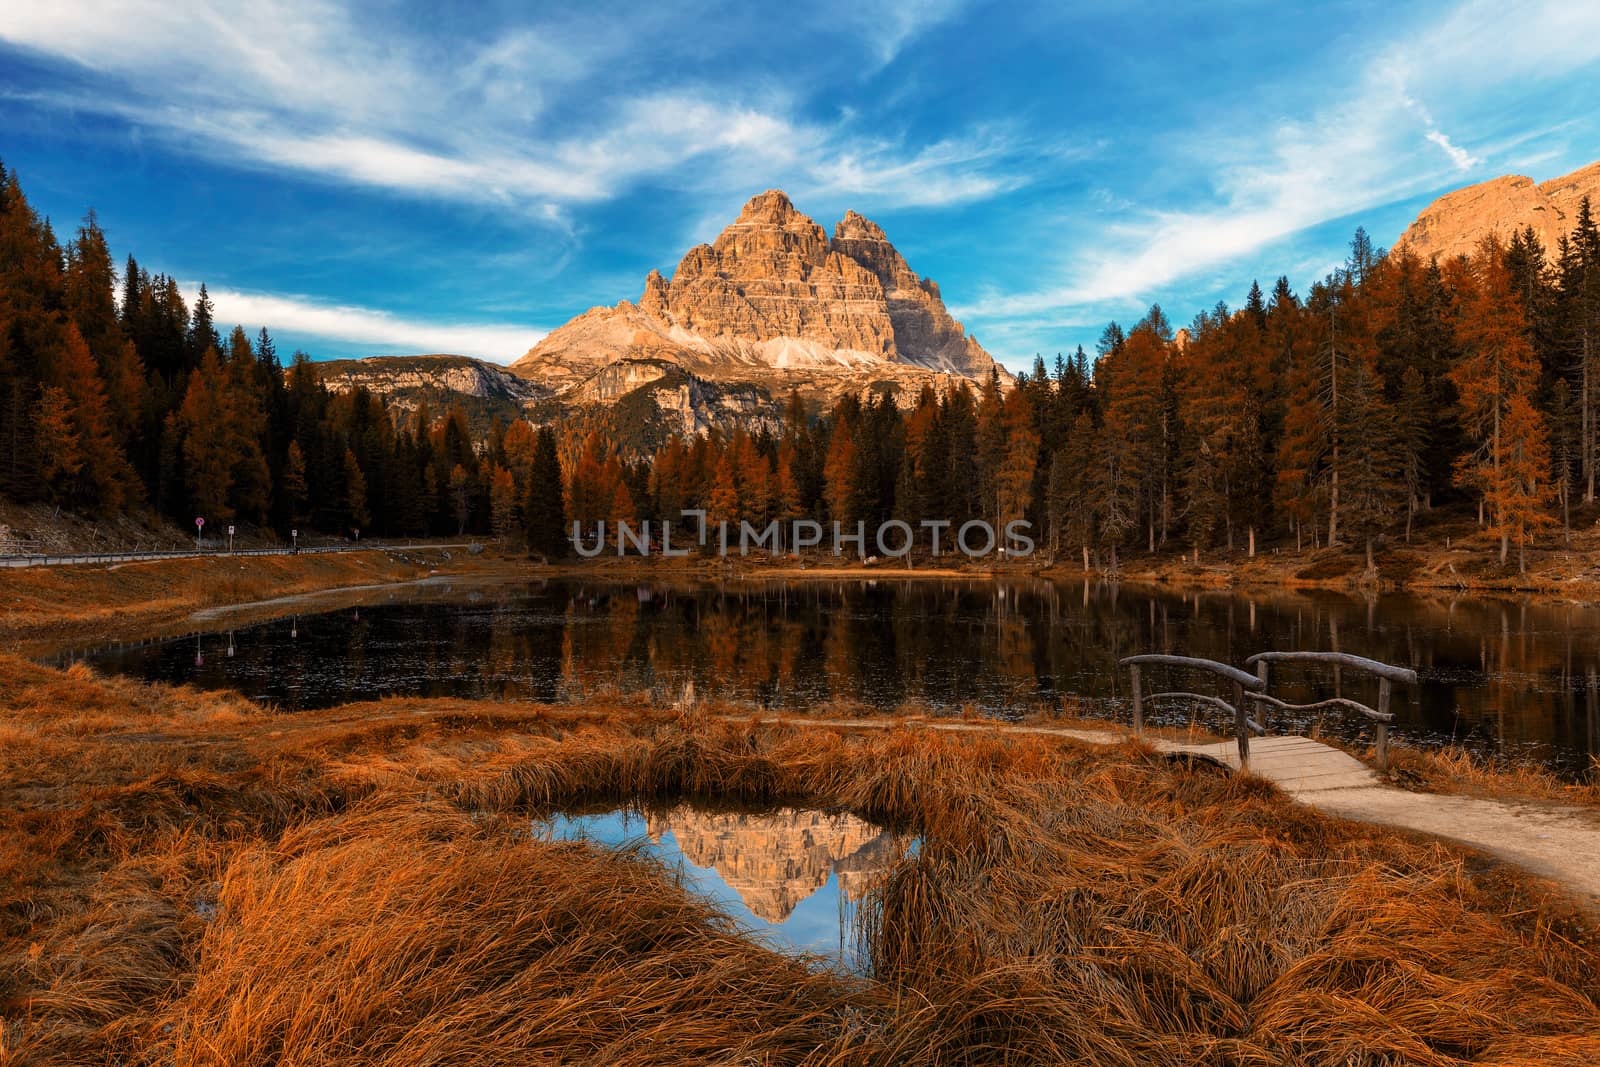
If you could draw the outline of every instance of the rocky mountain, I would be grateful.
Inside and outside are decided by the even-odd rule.
[[[916,274],[877,224],[850,210],[829,234],[776,189],[753,197],[711,245],[697,245],[684,255],[670,279],[650,271],[639,300],[592,308],[551,333],[508,369],[459,356],[380,357],[318,364],[328,386],[340,392],[362,386],[409,411],[425,402],[434,410],[460,402],[475,425],[521,416],[542,424],[559,416],[581,430],[600,429],[630,451],[649,451],[673,433],[689,436],[719,427],[777,428],[781,407],[791,390],[820,408],[847,394],[885,394],[909,405],[926,383],[941,390],[997,372],[1006,386],[1013,380],[947,311],[937,284]]]
[[[981,379],[999,366],[947,311],[936,283],[918,277],[876,224],[852,211],[837,224],[831,236],[776,189],[753,197],[711,245],[695,245],[683,256],[670,280],[652,270],[638,301],[593,308],[551,333],[512,366],[513,372],[558,390],[574,390],[602,369],[635,360],[674,364],[701,381],[746,383],[780,398],[792,388],[820,400],[873,389],[911,399],[925,381],[943,387],[960,378]]]
[[[1396,248],[1410,248],[1424,258],[1471,254],[1483,238],[1495,233],[1505,240],[1511,232],[1531,226],[1552,256],[1563,236],[1573,231],[1581,200],[1588,195],[1600,211],[1600,161],[1567,175],[1537,184],[1527,176],[1503,176],[1447,193],[1425,208],[1395,244]]]

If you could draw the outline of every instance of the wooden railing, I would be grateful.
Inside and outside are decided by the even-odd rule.
[[[1133,708],[1133,724],[1136,736],[1142,736],[1144,705],[1146,701],[1177,700],[1209,704],[1223,710],[1232,716],[1241,767],[1248,768],[1250,733],[1265,733],[1263,726],[1248,718],[1245,712],[1245,697],[1248,692],[1261,689],[1265,683],[1257,676],[1213,660],[1175,655],[1146,654],[1124,658],[1120,663],[1129,668],[1131,684],[1130,692]],[[1141,684],[1141,669],[1145,666],[1165,666],[1209,673],[1233,684],[1233,703],[1216,696],[1184,691],[1163,692],[1143,695]]]
[[[1376,723],[1376,762],[1380,771],[1388,768],[1388,727],[1395,717],[1390,710],[1393,684],[1416,684],[1417,674],[1412,670],[1349,654],[1334,652],[1261,652],[1245,660],[1256,669],[1253,674],[1213,660],[1183,656],[1156,654],[1135,655],[1119,661],[1129,669],[1133,724],[1136,736],[1142,736],[1145,703],[1170,699],[1211,705],[1231,714],[1241,767],[1248,769],[1250,734],[1265,734],[1266,728],[1245,713],[1247,700],[1285,711],[1309,711],[1327,708],[1336,708],[1355,712]],[[1337,685],[1341,669],[1352,669],[1378,678],[1377,708],[1371,707],[1341,695],[1307,704],[1291,704],[1267,693],[1271,663],[1332,665]],[[1183,691],[1143,694],[1141,667],[1162,666],[1209,673],[1232,684],[1233,698],[1231,703],[1219,696]]]
[[[1308,664],[1332,666],[1338,684],[1340,670],[1348,668],[1376,677],[1378,681],[1377,704],[1375,708],[1341,695],[1307,704],[1291,704],[1262,692],[1251,693],[1249,698],[1265,705],[1288,711],[1309,711],[1327,708],[1337,708],[1356,712],[1376,724],[1375,760],[1379,770],[1388,770],[1388,733],[1394,715],[1390,710],[1393,684],[1416,685],[1416,671],[1349,654],[1334,652],[1260,652],[1248,658],[1247,665],[1254,665],[1263,690],[1268,686],[1270,665],[1274,663]]]

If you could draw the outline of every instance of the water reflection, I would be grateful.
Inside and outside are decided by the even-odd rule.
[[[637,846],[678,872],[686,887],[781,949],[830,956],[846,969],[862,971],[856,923],[860,901],[877,880],[912,846],[909,841],[847,813],[788,808],[766,813],[708,811],[685,805],[660,813],[643,813],[629,807],[595,814],[559,814],[534,825],[539,836],[559,840],[583,839],[611,847]]]
[[[150,678],[234,688],[293,710],[393,694],[565,702],[604,693],[648,691],[669,700],[691,682],[702,695],[801,711],[837,701],[890,710],[908,705],[943,713],[969,706],[997,715],[1068,706],[1073,714],[1124,715],[1126,677],[1115,661],[1136,652],[1173,652],[1241,663],[1250,653],[1273,649],[1341,650],[1418,668],[1423,684],[1396,691],[1397,733],[1401,741],[1460,742],[1478,750],[1531,757],[1576,774],[1600,748],[1595,674],[1600,667],[1600,606],[1394,594],[1368,599],[1321,591],[1252,594],[1023,581],[839,581],[711,585],[528,583],[482,589],[412,589],[348,608],[151,645],[100,649],[86,655],[96,668]],[[1331,678],[1276,671],[1284,695],[1296,703],[1336,695]],[[1340,718],[1326,724],[1330,733],[1362,737],[1363,724]],[[1269,722],[1275,732],[1313,723]],[[1186,721],[1182,708],[1162,712]]]

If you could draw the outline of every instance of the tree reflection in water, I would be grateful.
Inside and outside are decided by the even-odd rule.
[[[1600,607],[1431,595],[1386,595],[1369,599],[1324,591],[1189,591],[1019,579],[970,581],[934,579],[670,584],[558,582],[465,589],[445,587],[386,594],[359,607],[236,628],[231,659],[224,634],[96,651],[87,657],[97,668],[155,679],[233,688],[293,710],[391,694],[455,696],[549,702],[643,692],[669,702],[691,681],[701,696],[802,712],[835,705],[1014,715],[1068,707],[1074,715],[1126,715],[1120,657],[1140,652],[1171,652],[1240,663],[1250,653],[1272,649],[1341,650],[1418,668],[1423,680],[1415,693],[1397,693],[1397,737],[1403,742],[1460,742],[1479,751],[1528,757],[1577,774],[1600,748],[1595,676],[1600,666]],[[1281,672],[1281,683],[1296,703],[1334,695],[1337,682]],[[1334,736],[1361,739],[1362,724],[1339,719],[1325,725]],[[1316,723],[1272,721],[1273,731],[1311,729]],[[1186,709],[1165,710],[1187,722]]]

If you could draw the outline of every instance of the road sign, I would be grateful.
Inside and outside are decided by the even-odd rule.
[[[205,519],[202,517],[197,517],[195,520],[195,524],[199,527],[203,527],[205,523]]]
[[[229,536],[233,536],[235,532],[235,528],[233,525],[229,525],[227,531]]]

